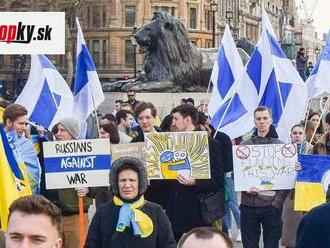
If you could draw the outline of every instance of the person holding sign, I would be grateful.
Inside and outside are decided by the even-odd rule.
[[[241,197],[241,204],[240,208],[241,212],[241,230],[243,246],[247,248],[255,248],[259,247],[259,241],[261,230],[260,224],[263,229],[264,248],[273,248],[278,247],[282,232],[282,207],[287,194],[287,190],[267,191],[259,191],[258,188],[253,187],[247,192],[242,192]],[[279,140],[275,129],[272,125],[272,117],[271,108],[260,106],[254,110],[254,121],[256,129],[252,137],[248,140],[241,143],[241,145],[274,144],[284,143]]]
[[[146,169],[142,162],[138,159],[133,157],[126,156],[116,160],[112,165],[109,178],[110,182],[110,187],[113,194],[113,199],[109,202],[100,206],[97,210],[90,225],[85,245],[85,248],[157,248],[175,248],[176,245],[169,220],[162,208],[156,204],[145,200],[143,196],[147,188],[147,174]]]
[[[55,194],[48,194],[53,196],[52,201],[61,208],[63,215],[63,227],[65,246],[67,248],[75,248],[80,247],[80,239],[86,235],[80,232],[80,227],[88,227],[87,226],[87,214],[83,215],[85,224],[81,226],[79,222],[81,218],[79,220],[79,210],[78,197],[84,197],[84,200],[82,208],[84,213],[87,213],[89,207],[92,203],[92,199],[88,197],[85,197],[88,192],[88,188],[83,187],[74,189],[72,188],[64,189],[60,189],[53,192]],[[78,139],[80,131],[79,125],[79,121],[76,119],[68,117],[60,120],[58,126],[58,130],[56,136],[57,141],[65,141],[74,140]]]

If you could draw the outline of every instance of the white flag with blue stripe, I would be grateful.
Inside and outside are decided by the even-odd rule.
[[[306,108],[307,98],[307,87],[299,75],[296,69],[291,62],[286,56],[277,40],[266,11],[263,7],[262,16],[262,37],[257,49],[260,53],[260,57],[262,61],[262,65],[260,83],[266,86],[259,96],[260,101],[258,105],[271,107],[273,123],[281,140],[289,143],[289,134],[292,126],[299,123],[303,119]]]
[[[28,111],[28,118],[38,124],[48,129],[49,129],[61,119],[67,117],[72,116],[73,96],[71,91],[66,82],[48,58],[44,55],[31,55],[31,66],[28,80],[23,90],[17,99],[15,103],[20,104],[26,107]]]
[[[83,124],[92,112],[97,109],[104,100],[105,99],[100,82],[95,66],[84,39],[80,24],[78,18],[76,18],[77,30],[77,49],[76,68],[74,86],[74,111],[73,113],[75,118],[79,119]]]
[[[330,84],[329,80],[330,76],[330,30],[324,47],[319,59],[313,69],[308,79],[307,79],[306,83],[308,90],[308,94],[309,98],[312,98],[317,96],[325,92],[330,94]]]
[[[213,89],[208,106],[208,113],[211,118],[211,123],[216,129],[218,126],[220,121],[218,112],[219,108],[222,104],[223,100],[233,87],[235,81],[243,71],[244,67],[234,41],[231,35],[230,30],[228,24],[226,26],[223,37],[218,51],[217,58],[214,65],[211,76],[211,81],[213,85]]]
[[[241,59],[237,51],[237,49],[228,29],[225,32],[221,46],[219,50],[218,60],[212,72],[212,81],[214,84],[212,95],[210,102],[209,112],[211,116],[211,123],[214,128],[219,129],[227,134],[232,139],[243,135],[250,131],[253,127],[253,112],[258,103],[258,88],[250,78],[243,66]],[[260,75],[259,68],[261,68],[258,58],[253,58],[257,55],[253,53],[247,65],[246,65],[253,75]]]

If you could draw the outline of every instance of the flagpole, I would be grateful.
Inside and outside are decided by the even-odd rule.
[[[205,111],[206,101],[208,104],[209,102],[209,96],[210,86],[212,81],[211,78],[210,78],[207,89],[205,101],[203,105],[202,111],[205,112]]]
[[[229,102],[221,119],[218,125],[215,133],[213,137],[214,139],[219,131],[221,125],[228,111],[228,110],[232,103],[234,97],[237,92],[239,87],[240,87],[242,81],[240,79],[240,81],[235,89],[231,98]]]
[[[98,136],[99,138],[100,129],[98,117],[95,105],[94,97],[92,92],[91,90],[92,95],[91,93],[93,105],[94,110],[93,110],[96,116],[96,123],[98,132]]]
[[[323,109],[320,115],[320,117],[315,128],[314,129],[312,136],[310,140],[311,143],[313,139],[320,124],[322,120],[323,115],[326,113],[327,107],[329,105],[330,101],[330,93],[328,99],[326,102],[326,108]],[[304,150],[304,153],[308,151]]]
[[[307,109],[307,113],[306,111],[307,115],[307,118],[305,118],[304,128],[303,131],[304,129],[304,134],[306,133],[308,118],[309,112],[311,107],[312,97],[309,101],[309,103]],[[302,147],[301,145],[299,152],[300,154],[304,154],[305,150],[303,151],[302,152]]]
[[[85,229],[86,224],[85,221],[85,216],[83,206],[84,204],[82,195],[78,197],[79,215],[79,234],[80,248],[83,248],[85,244],[86,232],[86,227]]]
[[[286,112],[284,107],[283,100],[281,93],[280,86],[279,87],[279,83],[276,79],[278,92],[279,93],[280,101],[283,113],[285,125],[286,133],[288,135],[288,139],[290,142],[290,136],[288,126],[286,115]]]

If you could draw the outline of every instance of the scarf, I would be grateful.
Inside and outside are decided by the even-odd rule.
[[[145,202],[143,195],[136,201],[132,203],[126,203],[117,197],[115,195],[113,199],[116,206],[121,206],[119,213],[119,216],[116,228],[116,232],[122,232],[128,227],[132,226],[134,235],[143,238],[150,236],[153,231],[153,223],[149,216],[144,213],[139,209]]]

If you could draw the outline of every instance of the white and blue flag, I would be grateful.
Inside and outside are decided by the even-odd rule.
[[[49,129],[61,119],[67,117],[72,116],[73,98],[72,92],[66,82],[48,58],[44,55],[31,55],[31,66],[28,80],[23,90],[17,99],[15,103],[20,104],[26,107],[28,111],[28,118],[32,121],[48,129]]]
[[[313,69],[309,77],[306,82],[306,83],[308,90],[308,97],[311,98],[315,97],[325,92],[329,94],[330,92],[330,81],[329,83],[330,77],[330,30],[324,47],[319,59]]]
[[[211,117],[211,124],[215,129],[219,129],[227,134],[232,139],[243,135],[250,131],[254,126],[253,121],[253,112],[258,103],[258,99],[259,91],[252,81],[244,68],[236,47],[228,28],[227,28],[224,35],[221,47],[219,51],[218,59],[213,69],[211,79],[214,85],[212,96],[210,100],[210,106],[208,111]],[[254,52],[246,67],[250,70],[252,75],[258,76],[260,74],[258,62],[258,58],[253,58],[257,56]],[[254,65],[254,60],[257,64],[258,65]]]
[[[98,108],[105,98],[103,93],[98,75],[92,58],[88,50],[87,46],[85,42],[81,28],[78,18],[76,18],[77,30],[77,52],[75,74],[74,89],[73,93],[74,97],[74,109],[73,116],[82,122],[82,129],[86,128],[85,123],[90,114]]]
[[[289,134],[293,125],[300,123],[304,116],[306,110],[307,100],[307,88],[293,64],[286,56],[277,40],[266,11],[263,7],[262,14],[262,34],[261,41],[255,50],[260,53],[261,71],[260,81],[254,79],[255,84],[265,85],[264,91],[261,88],[261,94],[259,96],[259,106],[268,106],[272,111],[272,115],[273,123],[281,140],[289,143]]]
[[[234,41],[231,35],[230,30],[228,24],[226,26],[223,37],[218,51],[217,58],[213,67],[211,77],[211,81],[213,85],[213,89],[208,106],[208,113],[211,118],[211,123],[214,128],[218,127],[221,121],[221,116],[219,113],[220,106],[222,106],[223,100],[226,96],[233,88],[234,83],[237,78],[243,73],[244,67]]]
[[[241,136],[248,132],[254,127],[253,116],[254,111],[257,106],[266,106],[272,109],[272,114],[273,124],[276,128],[280,138],[285,141],[288,141],[289,131],[293,125],[299,123],[303,117],[306,105],[307,93],[306,85],[304,84],[297,71],[282,50],[277,40],[267,14],[263,7],[262,18],[262,34],[252,55],[245,68],[244,72],[237,80],[234,84],[233,90],[225,97],[218,111],[218,117],[221,121],[218,127],[221,131],[234,138]]]

